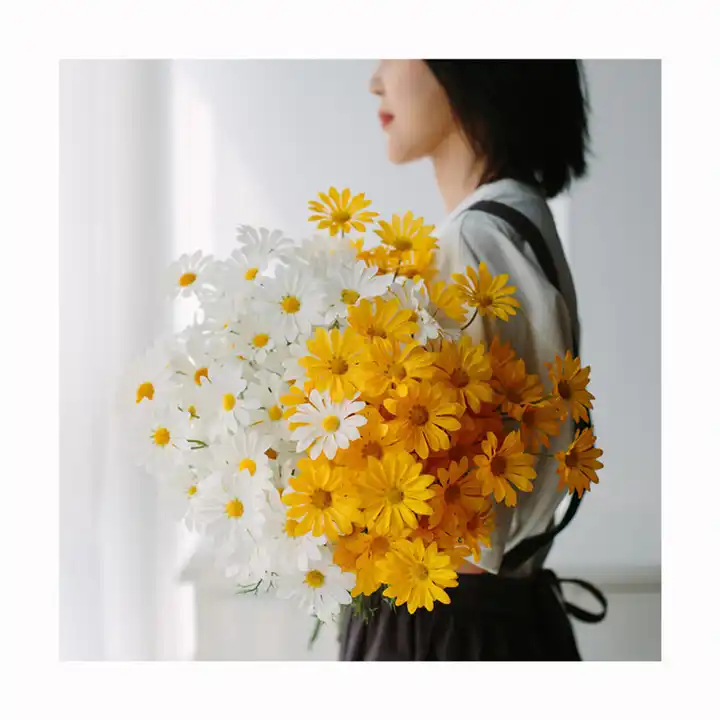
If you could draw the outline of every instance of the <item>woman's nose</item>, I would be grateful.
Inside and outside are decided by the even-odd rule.
[[[380,96],[382,95],[382,85],[379,77],[376,71],[372,76],[370,80],[369,87],[370,92],[375,95]]]

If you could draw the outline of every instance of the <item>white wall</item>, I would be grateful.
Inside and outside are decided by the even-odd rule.
[[[551,553],[550,561],[569,570],[588,568],[596,573],[659,570],[660,566],[660,398],[661,381],[660,310],[660,216],[660,61],[590,61],[587,65],[592,105],[591,128],[593,148],[589,178],[572,191],[569,206],[570,263],[576,280],[583,328],[583,360],[592,366],[591,386],[597,398],[594,418],[605,465],[600,482],[583,503],[577,518]]]

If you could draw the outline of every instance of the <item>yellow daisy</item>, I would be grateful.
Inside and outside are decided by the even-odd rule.
[[[452,569],[450,555],[440,552],[434,542],[426,547],[419,537],[413,541],[399,540],[394,543],[392,549],[378,564],[379,573],[384,583],[388,585],[383,593],[386,597],[395,598],[396,605],[407,604],[408,611],[412,614],[421,606],[431,612],[435,601],[450,604],[450,599],[444,588],[456,587],[458,583],[457,573]]]
[[[354,525],[351,533],[345,535],[341,535],[338,539],[333,552],[333,562],[346,572],[356,572],[356,563],[359,552],[357,552],[357,547],[354,543],[357,539],[366,535],[364,525]]]
[[[562,411],[559,400],[553,399],[537,405],[530,405],[525,407],[520,418],[520,432],[525,447],[532,452],[538,452],[540,445],[550,449],[550,437],[557,436],[560,432],[560,428]]]
[[[329,332],[324,328],[317,328],[313,337],[309,338],[306,343],[311,355],[299,359],[298,364],[305,368],[307,376],[319,392],[329,391],[332,401],[337,402],[354,397],[357,391],[359,374],[359,365],[365,354],[365,343],[363,338],[351,328],[341,331],[335,328]]]
[[[366,228],[365,223],[372,223],[379,213],[364,209],[371,205],[371,200],[366,200],[364,193],[352,196],[351,191],[346,188],[340,194],[336,188],[330,187],[328,194],[318,193],[322,203],[315,200],[309,202],[309,208],[314,214],[310,216],[309,222],[317,222],[318,230],[329,229],[331,236],[335,236],[339,232],[348,233],[353,229],[359,232],[365,232]]]
[[[351,306],[348,310],[348,321],[351,327],[361,335],[371,340],[378,338],[407,343],[412,340],[412,336],[418,329],[418,325],[411,320],[413,311],[409,309],[403,309],[397,299],[386,300],[376,297],[371,301],[363,298],[357,305]]]
[[[465,526],[462,536],[462,545],[466,550],[465,555],[471,555],[476,562],[480,560],[481,554],[480,544],[490,549],[491,545],[491,535],[495,528],[495,511],[489,500],[487,506],[479,510],[470,516]]]
[[[380,587],[380,582],[377,564],[386,556],[391,547],[393,539],[388,535],[371,530],[366,533],[357,536],[348,543],[352,552],[356,553],[355,567],[356,579],[356,584],[350,594],[354,597],[363,594],[369,596]]]
[[[368,346],[368,351],[358,370],[359,386],[368,398],[382,398],[392,389],[399,396],[407,395],[407,385],[420,380],[432,378],[434,354],[425,350],[419,343],[414,341],[403,345],[396,340],[392,341],[376,338],[375,342]]]
[[[491,432],[482,444],[483,453],[473,458],[477,467],[477,477],[483,484],[483,494],[488,496],[492,494],[497,502],[504,502],[509,506],[515,506],[517,502],[517,494],[513,485],[520,491],[532,491],[532,481],[536,476],[536,472],[533,467],[533,456],[525,453],[519,431],[513,431],[505,438],[502,447],[498,447],[498,440],[495,434]]]
[[[507,361],[507,362],[495,370],[494,376],[491,382],[495,394],[495,401],[499,404],[502,411],[516,420],[520,420],[525,410],[529,405],[537,403],[543,399],[545,392],[539,376],[527,373],[524,361],[522,359]]]
[[[510,315],[515,315],[520,304],[518,300],[510,296],[516,291],[515,287],[507,286],[509,275],[503,274],[493,277],[485,263],[480,263],[477,273],[471,266],[466,266],[466,274],[453,274],[452,278],[457,284],[458,291],[463,301],[471,307],[476,308],[476,312],[483,316],[493,316],[507,321]]]
[[[449,433],[461,427],[459,419],[464,410],[443,387],[426,381],[408,386],[408,393],[404,397],[384,399],[384,406],[394,417],[388,421],[390,431],[401,447],[410,452],[416,452],[423,459],[427,458],[431,451],[447,450],[450,445]]]
[[[447,389],[449,395],[465,408],[469,406],[475,412],[479,411],[482,402],[490,402],[493,398],[493,391],[490,385],[492,373],[489,357],[485,354],[483,344],[473,345],[471,337],[464,335],[459,342],[443,341],[434,364],[436,369],[434,380]]]
[[[576,491],[581,498],[583,493],[590,490],[590,482],[598,484],[597,470],[605,466],[596,459],[603,455],[603,451],[595,446],[596,438],[589,427],[581,431],[577,430],[572,444],[566,452],[559,452],[555,456],[559,464],[557,472],[560,477],[558,488],[568,487],[569,494]]]
[[[516,358],[516,354],[509,341],[506,343],[501,343],[499,336],[495,335],[492,340],[488,353],[494,374],[497,370]]]
[[[412,528],[417,526],[416,515],[431,514],[431,508],[426,502],[434,493],[428,488],[434,478],[429,475],[422,474],[422,464],[417,462],[408,452],[387,453],[382,460],[369,458],[367,471],[359,477],[361,502],[364,508],[368,528],[382,534],[400,535],[405,527]]]
[[[416,282],[424,281],[425,283],[431,282],[438,272],[435,262],[435,251],[427,250],[429,251],[413,251],[409,253],[402,253],[400,261],[396,271],[398,275],[409,278]]]
[[[459,292],[456,285],[452,284],[448,284],[443,281],[438,281],[427,284],[428,289],[427,294],[430,302],[428,310],[442,326],[445,318],[449,319],[458,323],[464,323],[466,319],[467,309]]]
[[[424,217],[415,218],[412,212],[408,211],[402,219],[397,215],[393,215],[391,224],[381,220],[377,223],[381,229],[375,231],[384,244],[399,252],[405,253],[411,251],[428,251],[436,247],[437,241],[431,234],[435,228],[431,225],[424,225]]]
[[[566,409],[562,416],[564,421],[569,411],[576,423],[582,420],[589,423],[588,409],[592,409],[594,396],[586,389],[589,381],[590,367],[581,368],[579,358],[573,358],[572,353],[568,350],[564,360],[557,355],[553,364],[547,363],[554,394],[561,399]]]
[[[285,408],[282,416],[286,419],[291,418],[297,411],[298,406],[309,403],[309,394],[312,388],[311,383],[307,383],[304,390],[296,384],[289,387],[288,393],[279,397]],[[292,422],[288,424],[291,430],[296,429]]]
[[[368,460],[372,456],[380,461],[393,445],[393,441],[389,436],[387,424],[376,408],[369,405],[360,412],[368,418],[368,422],[359,429],[360,437],[352,442],[347,450],[339,450],[335,460],[337,464],[345,466],[357,471],[367,470]]]
[[[284,492],[282,496],[282,502],[288,506],[287,517],[298,520],[296,535],[303,535],[311,531],[315,537],[325,534],[330,540],[337,540],[340,533],[352,533],[353,521],[361,522],[361,516],[358,510],[356,497],[349,490],[344,471],[326,461],[303,458],[297,462],[299,474],[290,478],[289,483],[294,493]]]
[[[381,245],[367,250],[358,249],[357,259],[365,262],[368,267],[376,267],[378,275],[393,274],[398,271],[401,263],[401,258],[399,253],[393,253],[386,247]]]
[[[428,502],[434,511],[430,519],[430,527],[436,527],[442,525],[443,530],[457,537],[464,529],[467,522],[472,515],[481,510],[487,508],[488,501],[483,492],[483,486],[474,473],[469,473],[469,462],[467,456],[458,463],[452,462],[448,469],[439,468],[437,477],[439,482],[431,486],[435,496]]]

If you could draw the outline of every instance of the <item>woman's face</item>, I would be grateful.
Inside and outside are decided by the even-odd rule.
[[[379,118],[387,137],[388,156],[391,162],[401,164],[432,155],[441,142],[451,133],[454,123],[450,105],[444,90],[423,60],[381,60],[370,82],[370,91],[380,98]]]

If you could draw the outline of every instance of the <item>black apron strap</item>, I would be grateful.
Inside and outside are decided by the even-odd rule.
[[[497,201],[481,200],[469,207],[467,211],[482,211],[499,218],[508,223],[522,239],[529,244],[544,274],[561,295],[558,271],[547,244],[538,227],[520,211]],[[554,538],[569,524],[576,514],[582,498],[573,492],[570,503],[561,522],[547,531],[525,539],[503,556],[502,570],[514,570],[520,567],[538,552],[553,542]],[[570,603],[565,603],[568,613],[585,622],[600,622],[606,615],[607,601],[601,591],[583,580],[569,579],[562,579],[559,581],[573,583],[583,587],[596,597],[603,607],[602,613],[595,615]],[[573,333],[573,351],[576,357],[579,353],[579,329]],[[575,430],[590,426],[592,421],[588,412],[590,423],[575,423]]]

